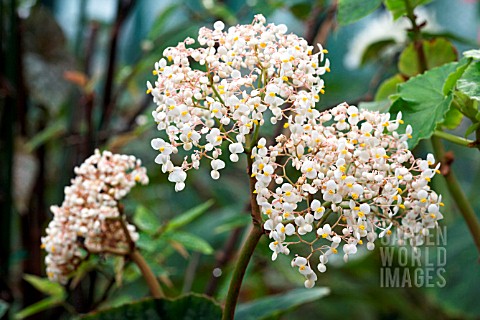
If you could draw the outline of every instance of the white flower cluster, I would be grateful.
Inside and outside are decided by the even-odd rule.
[[[337,254],[341,247],[346,262],[349,255],[357,253],[357,247],[365,242],[368,249],[373,251],[377,237],[390,236],[395,229],[398,241],[416,246],[422,245],[430,229],[437,226],[437,221],[443,217],[439,210],[442,205],[441,197],[431,190],[428,184],[440,166],[433,167],[435,160],[430,153],[426,160],[416,159],[408,149],[407,141],[412,129],[408,125],[405,134],[399,134],[396,130],[402,122],[401,113],[392,121],[389,114],[359,110],[354,106],[342,104],[333,109],[322,113],[307,123],[294,123],[289,126],[290,138],[283,135],[276,138],[277,145],[266,148],[264,139],[260,139],[259,145],[252,150],[254,161],[252,171],[257,180],[255,190],[262,213],[267,217],[264,226],[272,240],[270,244],[274,261],[279,253],[288,255],[292,246],[302,244],[308,249],[308,256],[296,255],[291,264],[306,278],[305,287],[312,287],[318,277],[311,266],[313,255],[318,252],[317,270],[325,272],[330,255]],[[271,183],[275,188],[269,189]]]
[[[72,181],[72,185],[65,188],[65,198],[61,207],[52,206],[53,219],[49,224],[46,230],[46,236],[41,239],[43,248],[47,251],[46,262],[48,277],[52,280],[62,283],[66,282],[70,273],[74,271],[85,257],[85,250],[91,253],[105,253],[117,251],[122,251],[128,252],[130,245],[129,241],[136,241],[138,236],[133,225],[127,224],[121,220],[118,201],[127,195],[130,190],[138,182],[142,184],[148,184],[148,179],[145,168],[141,166],[141,161],[132,156],[116,154],[106,151],[101,154],[97,149],[94,154],[78,167],[74,168],[76,176]],[[128,229],[128,238],[123,226]]]
[[[313,109],[323,91],[324,81],[319,77],[330,70],[328,58],[321,66],[326,51],[320,45],[318,53],[313,54],[314,47],[309,45],[304,39],[292,34],[287,34],[287,27],[283,25],[266,24],[263,15],[256,15],[251,25],[236,25],[225,31],[223,22],[217,21],[214,25],[214,30],[203,28],[199,29],[198,48],[186,47],[195,43],[194,39],[188,38],[176,46],[165,49],[163,58],[155,64],[154,74],[159,76],[154,85],[147,83],[148,90],[157,106],[153,114],[158,130],[167,132],[167,139],[158,138],[151,140],[152,147],[160,152],[155,161],[162,166],[162,171],[169,173],[169,181],[174,182],[176,191],[180,191],[185,187],[186,171],[192,168],[198,169],[200,159],[205,157],[211,160],[211,175],[214,180],[219,178],[219,171],[225,167],[224,161],[217,158],[221,155],[221,147],[226,141],[230,154],[230,161],[235,162],[239,160],[238,154],[250,149],[249,134],[255,138],[267,118],[274,124],[291,112],[308,120],[319,112]],[[192,152],[178,167],[173,164],[171,158],[181,148]]]

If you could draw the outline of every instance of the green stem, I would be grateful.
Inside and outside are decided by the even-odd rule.
[[[263,233],[261,226],[254,224],[248,236],[247,240],[244,245],[239,254],[238,260],[233,273],[230,283],[226,299],[223,313],[222,320],[227,320],[234,319],[234,315],[237,302],[240,291],[241,286],[245,273],[247,267],[250,261],[250,259],[255,249],[257,244]]]
[[[474,143],[474,141],[457,136],[440,130],[436,130],[433,135],[435,137],[441,138],[443,139],[462,146],[471,147]]]
[[[253,223],[252,228],[244,245],[239,253],[237,263],[234,270],[230,283],[225,303],[222,320],[229,320],[234,319],[235,310],[243,279],[248,265],[255,249],[263,233],[263,228],[261,224],[261,216],[260,209],[256,201],[256,198],[254,193],[255,189],[255,178],[251,177],[252,163],[251,155],[248,151],[246,154],[248,163],[247,172],[249,177],[250,191],[251,212]]]
[[[478,251],[480,252],[480,223],[468,199],[462,189],[460,184],[457,179],[451,167],[448,170],[447,174],[444,175],[447,183],[447,187],[459,210],[466,222]],[[441,140],[435,137],[432,137],[432,142],[434,150],[435,156],[437,159],[442,160],[445,158],[445,151]]]
[[[164,294],[158,282],[156,277],[148,265],[146,261],[137,249],[135,249],[128,255],[131,259],[139,268],[144,278],[145,279],[153,297],[158,299],[159,298],[164,298]]]

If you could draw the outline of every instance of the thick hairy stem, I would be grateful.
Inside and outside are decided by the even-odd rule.
[[[156,298],[163,298],[164,294],[158,282],[156,277],[148,265],[146,261],[136,248],[128,255],[131,259],[139,268],[144,278],[145,279],[153,297]]]
[[[238,298],[245,272],[255,249],[263,233],[263,228],[261,222],[261,216],[260,209],[256,201],[256,198],[254,193],[255,189],[255,178],[251,176],[252,165],[252,161],[250,153],[246,153],[248,164],[247,172],[249,176],[250,190],[251,212],[253,225],[246,241],[239,254],[237,262],[230,283],[225,304],[222,320],[233,319]]]
[[[466,222],[478,251],[480,252],[480,223],[468,199],[462,189],[452,169],[453,168],[449,168],[444,176],[447,183],[447,187],[459,210]],[[444,160],[445,156],[445,151],[441,140],[435,137],[432,137],[432,142],[434,150],[435,156],[438,160]]]

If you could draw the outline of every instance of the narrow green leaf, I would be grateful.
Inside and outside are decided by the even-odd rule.
[[[34,287],[38,290],[47,295],[49,295],[58,299],[63,300],[66,296],[65,288],[61,284],[53,282],[45,278],[43,278],[33,275],[26,274],[23,278]]]
[[[374,100],[376,101],[380,101],[388,99],[390,95],[395,94],[397,91],[397,85],[406,81],[405,80],[400,74],[397,74],[383,81],[377,90]]]
[[[213,249],[208,242],[197,236],[193,234],[185,232],[179,231],[174,231],[172,232],[164,233],[161,238],[166,239],[164,240],[176,242],[188,249],[202,253],[208,255],[213,253]]]
[[[472,133],[476,131],[480,126],[480,122],[476,122],[478,123],[475,123],[468,127],[465,133],[465,137],[467,137]]]
[[[377,101],[365,102],[360,102],[358,106],[360,109],[364,110],[373,111],[377,111],[381,113],[384,113],[388,111],[392,102],[388,99],[384,99],[386,100]]]
[[[220,233],[226,232],[236,228],[246,226],[252,222],[251,217],[250,215],[242,214],[236,214],[226,221],[215,228],[215,233],[219,234]]]
[[[406,8],[405,1],[409,1],[411,7],[414,8],[420,5],[423,5],[428,3],[432,1],[433,0],[384,0],[385,4],[388,10],[392,13],[394,20],[396,20],[401,17],[407,14],[407,10]]]
[[[398,92],[399,98],[395,100],[390,109],[393,117],[401,110],[405,124],[400,129],[404,130],[406,125],[411,125],[413,130],[412,137],[408,142],[410,148],[415,147],[419,140],[430,137],[438,124],[444,120],[445,114],[448,110],[453,99],[453,93],[451,92],[446,95],[443,94],[443,87],[446,80],[450,74],[456,71],[458,63],[450,63],[430,70],[421,75],[412,78],[408,81],[398,86]]]
[[[330,289],[325,287],[317,287],[319,288],[305,289],[305,288],[293,290],[287,293],[263,298],[248,303],[240,304],[237,308],[235,315],[235,320],[253,320],[269,318],[285,314],[288,311],[303,304],[315,301],[326,296],[330,293]]]
[[[202,204],[195,207],[187,211],[175,218],[168,222],[167,227],[166,225],[165,231],[168,231],[180,228],[185,225],[190,223],[204,213],[213,205],[214,201],[211,199]]]
[[[165,29],[165,25],[168,20],[169,17],[179,8],[179,4],[178,3],[174,3],[169,5],[156,17],[154,22],[153,23],[149,33],[147,37],[147,39],[153,40],[161,34],[163,34],[163,33]]]
[[[20,320],[28,317],[32,315],[40,312],[57,306],[63,303],[63,299],[59,299],[58,297],[52,296],[50,297],[42,300],[27,307],[19,312],[15,314],[14,318],[18,320]]]
[[[423,41],[423,51],[424,51],[427,64],[427,69],[431,69],[456,60],[457,58],[457,53],[455,47],[447,40],[442,38],[438,38],[427,41]],[[412,42],[411,44],[404,49],[400,56],[398,64],[399,71],[403,74],[409,77],[416,75],[420,73],[420,69],[418,62],[417,52]]]
[[[470,64],[466,69],[462,76],[457,82],[457,89],[472,99],[480,101],[480,60]]]
[[[28,152],[31,152],[40,146],[44,144],[50,140],[56,138],[60,135],[64,133],[66,129],[65,123],[62,121],[57,121],[52,124],[39,133],[34,136],[26,145]]]
[[[160,222],[157,216],[150,210],[145,207],[140,205],[136,208],[135,214],[133,218],[133,222],[138,226],[138,228],[144,231],[149,234],[154,234],[158,230],[160,226]]]
[[[194,320],[211,320],[220,319],[222,315],[222,311],[219,305],[209,298],[199,295],[191,294],[174,300],[164,299],[146,299],[136,302],[125,304],[119,307],[109,309],[98,312],[94,312],[83,317],[81,319],[94,320],[115,320],[119,319],[130,320],[150,320],[171,319]]]
[[[338,7],[338,13],[337,17],[339,25],[347,25],[357,21],[375,11],[380,5],[382,1],[380,0],[339,0]]]

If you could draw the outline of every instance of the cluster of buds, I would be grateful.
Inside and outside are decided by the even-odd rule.
[[[158,130],[166,132],[166,138],[154,138],[151,143],[153,148],[160,152],[154,161],[162,165],[162,171],[169,173],[169,181],[174,182],[176,191],[180,191],[185,187],[186,171],[192,168],[198,169],[201,157],[210,158],[212,179],[219,179],[219,171],[225,167],[224,161],[218,158],[222,151],[221,146],[227,143],[231,162],[239,161],[238,155],[251,148],[251,142],[257,139],[259,127],[269,120],[273,125],[290,114],[295,114],[297,123],[306,122],[319,114],[314,108],[315,102],[319,101],[320,94],[324,93],[322,75],[330,70],[328,58],[322,65],[326,51],[320,45],[316,54],[313,46],[308,45],[306,40],[293,34],[287,34],[287,27],[283,25],[265,24],[265,17],[257,14],[251,24],[234,26],[225,31],[225,25],[220,21],[215,22],[214,29],[200,28],[198,38],[199,48],[188,47],[196,42],[190,37],[176,46],[165,49],[163,58],[155,64],[154,75],[159,76],[154,84],[147,83],[148,90],[157,106],[153,114]],[[174,165],[171,158],[180,148],[192,152],[178,166]]]
[[[75,168],[76,177],[71,181],[71,185],[65,188],[65,197],[61,206],[52,206],[53,219],[49,224],[46,230],[46,236],[41,239],[43,248],[47,251],[46,262],[48,277],[52,280],[65,283],[70,275],[78,266],[88,253],[106,253],[127,254],[133,243],[139,238],[134,226],[127,223],[121,213],[119,206],[119,200],[125,197],[136,183],[147,184],[148,180],[146,170],[134,156],[115,154],[105,151],[101,154],[97,149],[94,154],[78,167]]]
[[[305,278],[305,287],[312,287],[318,277],[312,268],[313,258],[317,259],[316,267],[321,272],[325,272],[329,257],[343,251],[343,258],[347,262],[349,255],[357,253],[357,247],[365,243],[368,250],[374,250],[376,238],[395,236],[399,244],[407,243],[414,247],[422,245],[431,228],[437,227],[437,221],[443,217],[439,210],[442,198],[429,188],[429,182],[434,175],[439,172],[433,156],[429,154],[426,160],[416,159],[408,149],[407,140],[413,131],[408,125],[404,134],[397,133],[398,126],[403,123],[400,112],[394,121],[389,114],[359,110],[355,106],[341,105],[324,112],[308,123],[291,123],[289,137],[282,135],[276,138],[276,145],[266,148],[264,139],[252,150],[253,164],[252,171],[256,179],[255,191],[257,195],[257,201],[266,219],[264,226],[272,240],[270,247],[273,252],[272,259],[275,260],[278,254],[288,255],[292,247],[303,244],[308,252],[302,256],[297,253],[291,263]]]

